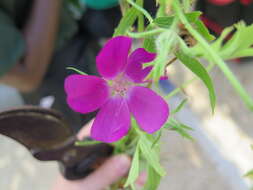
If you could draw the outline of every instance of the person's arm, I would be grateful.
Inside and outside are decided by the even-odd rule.
[[[0,80],[0,82],[9,85],[13,86],[23,92],[28,92],[34,90],[39,84],[42,80],[49,64],[50,63],[54,48],[54,44],[58,27],[59,18],[62,0],[34,0],[34,3],[30,17],[23,31],[26,43],[26,48],[24,57],[12,68],[10,72],[6,73]]]

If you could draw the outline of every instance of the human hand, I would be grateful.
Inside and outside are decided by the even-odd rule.
[[[59,176],[55,185],[52,190],[102,190],[114,183],[116,182],[122,177],[127,174],[128,171],[130,167],[130,158],[125,155],[119,155],[113,157],[108,160],[98,169],[93,173],[87,177],[81,180],[69,181],[65,179],[61,176]]]
[[[109,159],[98,169],[86,178],[80,180],[70,181],[61,176],[59,176],[52,190],[102,190],[114,183],[118,181],[118,180],[126,175],[130,167],[131,163],[131,161],[129,157],[125,155],[118,155]],[[77,138],[81,140],[85,137],[89,136],[90,130],[90,128],[92,124],[92,122],[91,122],[81,129],[77,136]],[[145,174],[142,174],[138,179],[136,183],[137,183],[138,186],[142,186],[144,183],[146,178]]]

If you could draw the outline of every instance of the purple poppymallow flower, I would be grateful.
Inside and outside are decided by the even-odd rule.
[[[131,122],[131,114],[135,118],[140,128],[148,133],[152,133],[160,129],[167,119],[169,114],[168,104],[160,96],[150,89],[143,86],[145,77],[148,75],[152,68],[152,67],[143,68],[143,63],[151,62],[155,58],[156,54],[147,52],[142,48],[137,49],[129,55],[129,53],[132,43],[132,39],[124,36],[118,36],[108,41],[100,52],[96,59],[96,62],[98,71],[102,77],[86,75],[74,74],[66,78],[65,83],[65,90],[67,94],[67,104],[75,111],[85,114],[100,109],[91,128],[91,137],[96,140],[109,143],[117,141],[127,134],[130,128]]]

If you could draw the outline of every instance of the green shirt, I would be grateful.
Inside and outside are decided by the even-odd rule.
[[[105,9],[113,7],[119,4],[118,3],[119,0],[80,0],[81,2],[85,4],[89,7],[95,9]]]
[[[25,50],[25,43],[21,28],[23,28],[24,25],[32,6],[31,0],[0,0],[0,76],[4,74],[10,70],[17,62],[19,60],[24,56]],[[68,6],[66,2],[65,2],[62,9],[59,30],[56,43],[56,48],[63,46],[67,41],[73,37],[77,30],[77,25],[75,20],[71,14],[68,10]]]

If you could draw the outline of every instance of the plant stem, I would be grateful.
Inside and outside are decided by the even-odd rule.
[[[138,16],[138,32],[143,32],[144,30],[144,15],[140,12]],[[143,7],[144,3],[144,0],[137,0],[137,4],[141,7]]]
[[[142,13],[143,13],[143,15],[147,18],[151,25],[153,24],[153,19],[151,15],[144,9],[131,0],[127,0],[128,3],[130,4]]]
[[[152,36],[163,32],[167,30],[160,28],[152,30],[148,31],[142,32],[135,33],[137,32],[129,32],[129,31],[127,32],[128,36],[129,36],[133,38],[142,38]]]
[[[184,11],[188,12],[189,11],[191,7],[191,3],[190,0],[183,0],[183,3]]]
[[[122,15],[124,16],[126,11],[129,7],[128,3],[124,0],[119,0],[119,3]]]
[[[253,110],[253,101],[252,99],[245,90],[226,64],[218,54],[212,49],[208,43],[190,24],[182,11],[178,0],[174,0],[173,3],[173,7],[176,14],[181,21],[185,26],[185,27],[199,43],[206,51],[210,58],[206,58],[209,59],[218,65],[218,66],[222,71],[227,78],[231,83],[234,88],[237,92],[242,98],[244,102],[249,108],[249,109]]]
[[[67,70],[72,70],[82,75],[89,75],[87,74],[86,73],[79,70],[73,67],[66,67]]]

